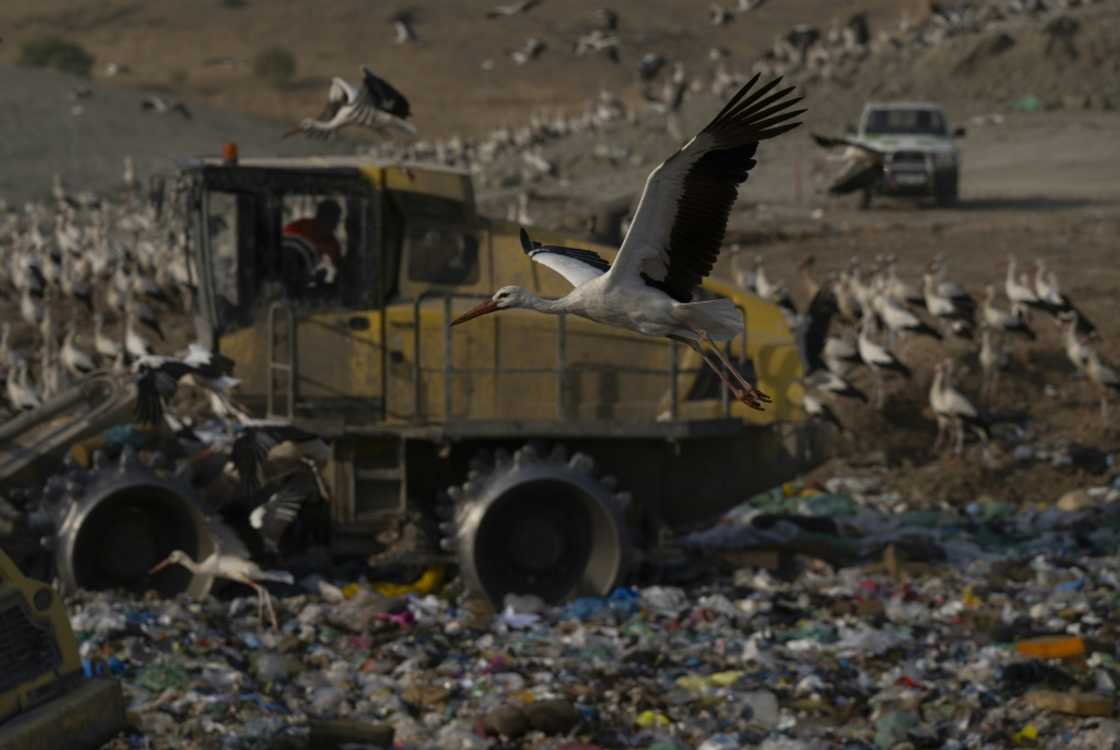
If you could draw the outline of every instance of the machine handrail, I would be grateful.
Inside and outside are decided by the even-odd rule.
[[[453,403],[452,378],[458,374],[554,374],[557,379],[557,418],[564,418],[566,403],[565,378],[570,368],[567,362],[567,315],[562,313],[556,316],[557,326],[556,363],[551,367],[456,367],[453,363],[452,331],[450,326],[452,302],[456,299],[479,301],[489,299],[489,295],[428,289],[417,296],[413,302],[413,360],[414,421],[419,422],[423,419],[421,408],[424,373],[441,372],[443,376],[443,398],[445,419],[451,418]],[[422,344],[420,312],[422,304],[435,299],[442,299],[444,311],[443,342],[443,363],[441,368],[424,368],[422,361]],[[644,367],[628,365],[612,365],[604,367],[621,373],[639,375],[669,375],[670,384],[670,419],[675,420],[679,413],[679,398],[677,380],[681,374],[690,374],[702,372],[705,366],[683,369],[679,367],[679,351],[677,342],[667,341],[670,362],[667,368]],[[724,417],[730,417],[731,407],[728,388],[721,383],[721,409]],[[745,325],[742,335],[742,351],[746,353],[747,335]],[[746,311],[743,305],[736,304],[746,319]]]
[[[294,420],[296,393],[298,359],[297,354],[297,329],[291,305],[284,301],[277,301],[270,305],[268,313],[268,385],[266,399],[267,414],[270,419],[278,416],[275,410],[275,394],[276,388],[275,375],[278,371],[286,373],[286,419]],[[287,362],[283,363],[276,361],[276,316],[278,312],[284,313],[287,336]]]

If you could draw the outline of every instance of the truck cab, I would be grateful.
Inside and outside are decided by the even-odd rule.
[[[900,196],[927,196],[935,198],[940,205],[953,205],[959,196],[960,152],[953,140],[964,136],[964,128],[951,129],[947,116],[940,106],[926,102],[867,103],[862,113],[856,135],[860,141],[887,152],[883,177],[877,190],[882,194]]]

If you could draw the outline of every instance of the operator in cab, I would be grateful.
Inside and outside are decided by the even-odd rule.
[[[342,254],[340,244],[335,234],[341,219],[341,208],[336,200],[326,199],[319,203],[314,217],[301,219],[291,222],[283,227],[283,236],[288,237],[298,237],[310,244],[319,254],[317,261],[327,257],[335,268],[339,266]]]

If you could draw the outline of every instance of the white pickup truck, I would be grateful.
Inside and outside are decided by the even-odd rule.
[[[882,177],[873,188],[864,193],[864,206],[870,203],[872,190],[885,195],[910,196],[933,196],[940,205],[952,205],[957,201],[960,167],[960,152],[953,140],[966,134],[963,128],[950,129],[947,117],[940,106],[923,102],[866,103],[855,139],[885,153]]]

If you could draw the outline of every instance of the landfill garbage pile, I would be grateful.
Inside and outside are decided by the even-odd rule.
[[[324,580],[313,575],[289,587],[272,585],[281,630],[258,630],[254,601],[250,596],[160,599],[107,592],[77,594],[68,602],[88,673],[116,673],[124,682],[133,728],[109,747],[296,748],[314,746],[425,748],[768,748],[811,748],[1120,747],[1115,695],[1120,673],[1116,611],[1120,603],[1120,493],[1106,486],[1085,493],[1087,501],[1072,509],[1018,510],[996,504],[976,504],[961,511],[884,512],[875,481],[838,478],[822,489],[790,487],[750,499],[711,528],[680,539],[678,558],[648,565],[631,587],[553,607],[527,596],[508,596],[500,613],[474,599],[436,568],[412,582]]]

